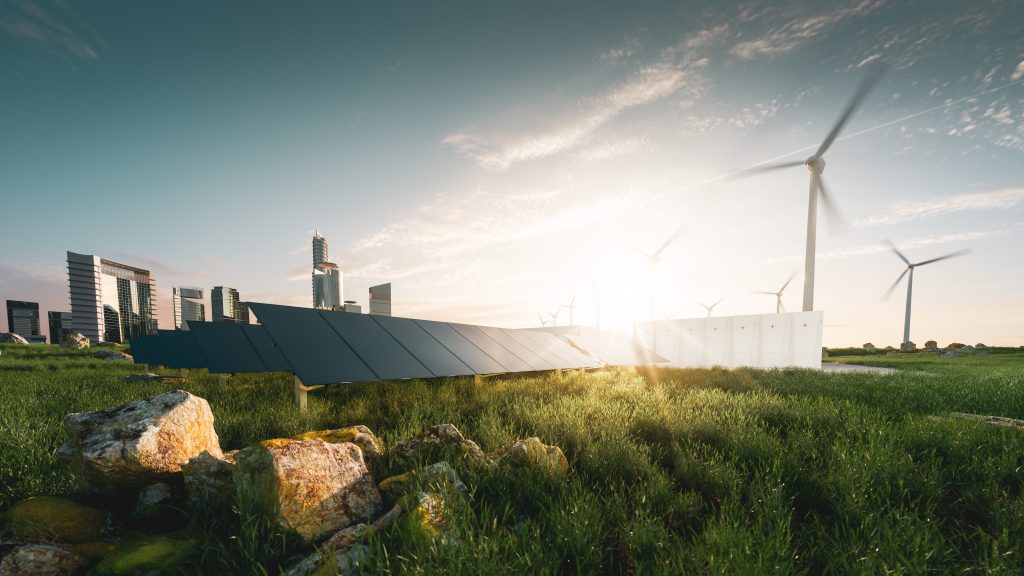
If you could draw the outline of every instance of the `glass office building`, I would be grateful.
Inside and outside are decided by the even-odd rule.
[[[313,308],[331,310],[343,307],[343,300],[341,270],[337,265],[328,261],[328,245],[326,239],[317,232],[312,239],[313,259],[312,282]]]
[[[8,325],[8,331],[19,335],[27,339],[33,336],[40,336],[40,327],[39,306],[37,302],[7,300],[6,305]]]
[[[188,321],[205,321],[205,305],[203,301],[204,298],[203,289],[195,287],[184,287],[174,286],[172,289],[172,297],[174,317],[174,327],[178,330],[188,330]]]
[[[217,286],[211,291],[212,319],[213,322],[220,322],[249,323],[248,309],[244,302],[241,303],[238,290],[229,287]]]
[[[48,311],[48,323],[50,342],[53,344],[60,344],[64,338],[73,332],[71,324],[71,312]]]
[[[391,316],[391,284],[387,283],[376,286],[369,287],[369,313],[374,315]]]
[[[71,323],[72,331],[81,333],[94,342],[125,342],[130,339],[153,333],[157,330],[155,294],[155,276],[146,270],[91,255],[86,255],[68,252],[67,256],[72,319]]]

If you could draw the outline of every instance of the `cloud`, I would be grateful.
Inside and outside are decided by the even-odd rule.
[[[826,6],[825,11],[821,14],[799,18],[784,15],[788,21],[780,26],[772,28],[755,39],[739,42],[731,49],[731,53],[743,59],[752,59],[758,56],[766,56],[771,57],[791,52],[830,29],[835,25],[849,18],[863,16],[877,9],[883,2],[879,0],[861,0],[848,7],[837,9],[830,5]]]
[[[1014,71],[1011,76],[1011,80],[1015,81],[1024,78],[1024,60],[1022,60],[1016,67]]]
[[[679,45],[664,50],[657,61],[641,68],[599,97],[581,102],[582,112],[551,129],[530,134],[522,134],[509,137],[497,135],[486,136],[476,131],[458,131],[447,136],[441,142],[473,160],[481,168],[493,171],[503,171],[521,162],[545,158],[575,149],[586,143],[594,132],[627,110],[662,100],[679,92],[686,86],[694,87],[683,101],[690,102],[702,96],[705,82],[700,76],[700,71],[708,62],[706,58],[699,57],[699,50],[713,42],[728,30],[724,25],[692,34]]]
[[[625,139],[613,140],[608,140],[585,148],[576,153],[575,157],[579,160],[585,162],[593,162],[612,158],[622,156],[634,154],[644,151],[650,150],[652,146],[651,142],[645,137],[634,137]]]
[[[66,3],[58,2],[53,4],[53,12],[61,12],[60,16],[55,16],[35,2],[23,1],[12,4],[17,8],[10,10],[10,15],[0,19],[0,34],[6,35],[31,48],[44,51],[66,60],[88,61],[98,59],[98,50],[105,45],[104,41],[76,15]],[[79,30],[75,30],[61,22],[61,19],[75,23]]]
[[[858,227],[889,225],[917,219],[958,212],[1013,208],[1024,203],[1024,188],[1007,188],[993,191],[964,194],[915,202],[902,202],[892,205],[886,212],[855,221],[853,225]]]

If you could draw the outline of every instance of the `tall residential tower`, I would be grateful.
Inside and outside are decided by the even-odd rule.
[[[93,342],[124,342],[130,339],[153,333],[157,330],[155,292],[155,276],[148,271],[95,256],[67,252],[69,287],[73,331],[83,334]]]

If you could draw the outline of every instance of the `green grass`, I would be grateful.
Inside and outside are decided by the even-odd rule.
[[[927,354],[829,359],[903,368],[899,375],[825,374],[800,370],[610,370],[587,374],[488,379],[475,388],[468,379],[393,382],[335,387],[310,394],[310,410],[300,415],[293,406],[289,377],[260,375],[234,377],[225,382],[202,371],[190,372],[184,384],[126,383],[121,378],[136,369],[129,364],[112,364],[50,346],[2,346],[0,360],[0,511],[28,496],[65,493],[72,479],[52,455],[63,439],[61,417],[66,413],[110,406],[180,387],[210,400],[223,448],[239,448],[259,440],[317,429],[365,423],[389,445],[435,424],[451,422],[488,451],[530,434],[563,448],[573,468],[563,481],[520,473],[459,471],[472,493],[453,507],[455,537],[445,542],[420,539],[401,523],[372,538],[368,573],[545,574],[721,573],[730,574],[1024,573],[1024,432],[969,421],[929,417],[962,411],[1024,419],[1024,352],[946,359]],[[205,515],[194,523],[205,549],[198,565],[181,569],[226,574],[276,574],[303,546],[273,529],[229,512]],[[403,469],[387,460],[377,479]]]

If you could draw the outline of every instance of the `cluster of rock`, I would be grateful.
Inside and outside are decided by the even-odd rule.
[[[316,573],[351,573],[365,560],[368,549],[360,542],[403,517],[429,538],[453,539],[449,507],[467,491],[451,462],[477,469],[529,467],[557,477],[565,474],[570,466],[561,450],[534,437],[517,441],[488,455],[450,423],[434,426],[385,450],[383,442],[364,426],[310,432],[289,438],[272,439],[229,453],[221,449],[208,402],[185,391],[174,391],[109,409],[67,415],[63,422],[68,441],[56,453],[73,473],[80,500],[109,503],[97,508],[64,498],[36,496],[18,504],[6,513],[6,531],[10,542],[0,544],[0,575],[41,574],[76,574],[88,569],[95,575],[157,574],[177,570],[196,553],[197,542],[184,527],[189,522],[185,510],[238,508],[317,545],[317,551],[288,568],[289,576],[305,576]],[[370,470],[386,456],[418,467],[376,483]],[[164,528],[161,533],[118,538],[115,519],[141,526]]]
[[[23,337],[18,334],[14,333],[0,333],[0,343],[22,344],[26,345],[30,343]]]
[[[935,340],[927,340],[921,351],[941,354],[945,358],[955,358],[963,356],[965,353],[977,351],[979,355],[988,355],[985,344],[979,343],[974,346],[967,345],[955,342],[950,344],[945,348],[941,348]],[[904,353],[911,353],[920,351],[917,346],[913,341],[907,341],[900,345],[899,352]],[[869,353],[879,353],[883,350],[878,349],[875,345],[870,342],[862,345],[863,349]],[[895,353],[896,349],[888,345],[884,350],[889,353]]]
[[[72,333],[63,338],[60,344],[62,348],[79,350],[89,348],[91,343],[89,338],[80,333]]]

